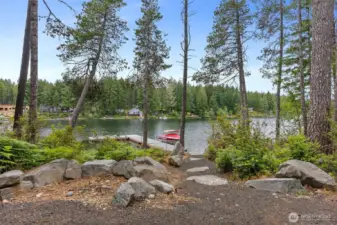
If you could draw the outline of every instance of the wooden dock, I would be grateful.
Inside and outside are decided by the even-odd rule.
[[[125,141],[129,141],[135,143],[139,145],[142,145],[143,141],[143,137],[139,135],[115,135],[111,136],[101,136],[89,137],[89,142],[100,142],[105,140],[106,139],[111,139]],[[167,143],[165,143],[152,139],[148,138],[148,146],[152,148],[157,148],[161,149],[165,151],[173,151],[174,147],[175,146]]]

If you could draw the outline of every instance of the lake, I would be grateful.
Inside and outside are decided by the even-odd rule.
[[[78,125],[85,126],[85,135],[78,138],[82,140],[92,136],[94,131],[99,135],[118,135],[135,134],[142,135],[142,121],[137,119],[133,120],[115,119],[85,119],[79,120]],[[207,146],[207,141],[212,133],[212,128],[210,124],[207,120],[197,119],[190,119],[186,121],[185,146],[190,154],[203,154]],[[180,120],[174,119],[161,120],[151,119],[149,121],[149,138],[155,139],[156,136],[162,134],[163,130],[174,129],[179,129],[180,125]],[[253,118],[252,121],[255,126],[259,126],[265,135],[274,138],[275,119],[271,118]],[[51,120],[49,124],[59,124],[64,125],[68,124],[68,121],[64,120]],[[43,128],[41,135],[45,136],[49,134],[51,130],[50,128]]]

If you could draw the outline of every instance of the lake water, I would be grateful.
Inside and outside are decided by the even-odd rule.
[[[142,135],[142,121],[140,120],[107,119],[86,119],[84,120],[79,120],[78,125],[85,126],[85,131],[84,136],[78,137],[81,139],[85,139],[90,136],[92,136],[94,131],[99,135],[120,135],[135,134]],[[212,128],[210,124],[207,120],[195,119],[186,120],[185,146],[190,154],[203,154],[207,146],[207,141],[212,133]],[[176,119],[158,120],[151,119],[149,122],[149,138],[155,139],[156,136],[162,134],[163,130],[174,129],[179,129],[180,125],[180,121]],[[275,119],[271,118],[254,118],[252,120],[254,125],[260,127],[262,132],[267,136],[274,137]],[[68,124],[68,121],[64,120],[51,120],[50,124],[59,124],[64,125]],[[42,136],[45,136],[49,134],[51,130],[49,127],[42,130]]]

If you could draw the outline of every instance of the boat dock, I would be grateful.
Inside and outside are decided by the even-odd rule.
[[[105,140],[106,139],[110,139],[124,141],[128,141],[141,145],[143,144],[143,137],[139,135],[115,135],[111,136],[101,136],[89,137],[89,142],[101,142]],[[173,151],[174,147],[175,146],[167,143],[165,143],[152,139],[148,138],[148,146],[151,148],[157,148],[161,149],[165,151]]]

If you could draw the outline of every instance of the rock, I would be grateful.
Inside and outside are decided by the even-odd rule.
[[[41,193],[39,193],[35,196],[38,198],[39,198],[43,195],[42,191]]]
[[[292,192],[296,192],[300,190],[303,190],[303,186],[302,186],[300,181],[294,178],[264,178],[266,179],[251,180],[247,180],[249,181],[245,182],[245,186],[251,187],[256,189],[258,190],[262,190],[274,192],[285,193]]]
[[[171,186],[173,185],[167,183],[160,180],[153,180],[149,183],[154,187],[160,192],[166,193],[170,193],[174,191],[174,186]]]
[[[149,165],[142,164],[134,166],[134,168],[136,172],[136,176],[139,177],[143,178],[144,180],[149,181],[154,179],[158,179],[166,181],[168,181],[168,172],[165,167],[165,170],[156,168],[156,167],[151,166]]]
[[[185,172],[189,173],[202,172],[204,172],[209,171],[209,167],[205,166],[206,167],[197,167],[189,169]]]
[[[188,181],[195,181],[197,183],[210,186],[215,186],[228,185],[228,181],[226,179],[222,178],[212,175],[202,175],[200,176],[192,176],[187,178]]]
[[[13,187],[8,187],[6,188],[0,189],[0,195],[2,199],[5,199],[9,200],[13,198],[14,197],[17,190],[17,188]]]
[[[114,160],[97,160],[93,161],[85,162],[82,166],[82,177],[97,176],[107,175],[111,175],[112,174],[112,170],[117,161]]]
[[[136,176],[136,170],[134,168],[133,162],[128,160],[123,160],[118,162],[114,165],[114,166],[112,170],[113,174],[117,176],[123,176],[127,179],[132,178],[130,177]]]
[[[34,185],[34,187],[41,187],[50,184],[57,183],[63,181],[65,172],[68,164],[69,160],[63,159],[59,159],[51,162],[35,169],[24,176],[23,180],[27,181],[31,181]]]
[[[116,192],[116,193],[113,200],[113,204],[119,205],[125,207],[127,207],[133,200],[135,196],[135,192],[131,185],[129,183],[125,182],[126,183],[122,183]]]
[[[203,159],[200,158],[195,158],[191,157],[190,160],[191,161],[198,161]]]
[[[132,187],[135,192],[135,199],[137,200],[141,200],[149,197],[150,194],[155,194],[156,191],[154,187],[141,178],[137,177],[133,177],[129,179],[128,182]]]
[[[136,158],[133,162],[134,165],[138,165],[143,164],[155,167],[156,169],[167,170],[165,166],[162,164],[158,162],[150,157],[146,156],[147,157],[140,157]]]
[[[147,197],[150,199],[154,199],[155,197],[155,195],[153,194],[151,194]]]
[[[68,191],[66,197],[70,197],[73,196],[73,191],[69,191],[69,193]]]
[[[20,189],[33,189],[34,187],[34,185],[31,181],[27,180],[22,180],[20,184],[19,183]]]
[[[326,188],[334,190],[337,190],[337,185],[333,178],[328,174],[319,168],[315,165],[311,163],[298,160],[290,160],[280,165],[279,170],[276,174],[276,178],[293,178],[300,179],[302,185],[308,185],[314,188]]]
[[[67,179],[80,179],[82,175],[82,171],[81,166],[76,160],[72,160],[68,162],[66,171],[65,172],[64,178]]]
[[[4,173],[0,175],[0,188],[2,188],[9,187],[14,185],[19,184],[22,179],[23,175],[23,172],[19,170],[14,170],[12,171],[11,171]]]
[[[184,151],[185,151],[183,146],[182,146],[180,142],[176,142],[176,143],[173,150],[171,154],[172,156],[174,155],[178,155],[182,156],[184,155]]]
[[[170,156],[169,159],[169,164],[176,167],[180,167],[182,165],[183,161],[183,157],[179,155],[172,155],[174,156]]]

